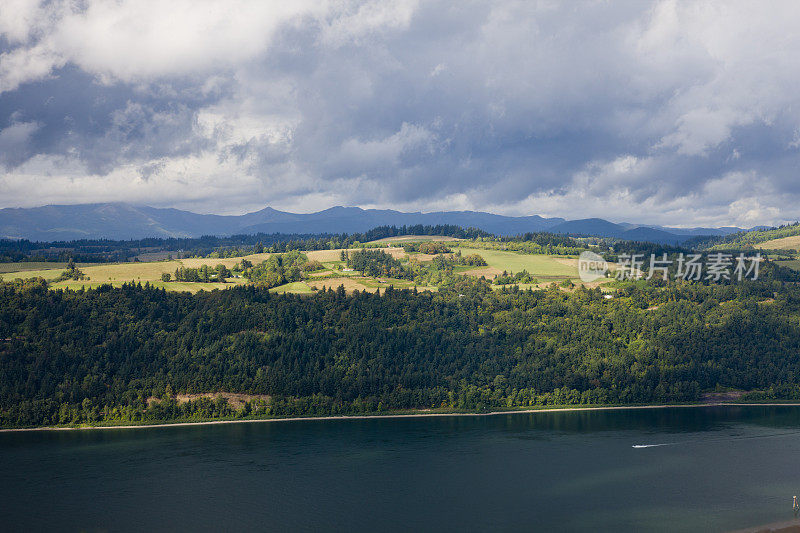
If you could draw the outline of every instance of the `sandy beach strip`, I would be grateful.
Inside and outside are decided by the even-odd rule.
[[[800,520],[794,519],[795,520],[781,522],[759,526],[732,531],[728,533],[800,533]]]
[[[563,407],[536,409],[500,411],[481,413],[459,412],[425,412],[378,415],[353,415],[331,416],[296,417],[252,419],[234,419],[188,422],[173,422],[148,424],[81,426],[76,427],[60,426],[46,426],[30,428],[12,428],[0,429],[0,433],[40,431],[71,431],[94,430],[136,429],[197,426],[224,424],[264,423],[279,422],[310,421],[361,420],[369,420],[438,417],[479,417],[521,414],[623,410],[648,409],[687,408],[716,407],[800,407],[800,403],[749,403],[713,402],[696,404],[611,406],[581,407]]]

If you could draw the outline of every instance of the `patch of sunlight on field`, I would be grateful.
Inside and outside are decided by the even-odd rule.
[[[368,288],[385,288],[392,286],[397,289],[409,289],[414,287],[415,283],[413,281],[390,278],[385,278],[381,277],[382,282],[374,278],[362,278],[357,281]]]
[[[195,258],[169,261],[148,262],[104,263],[88,266],[78,265],[90,282],[108,283],[132,281],[137,282],[161,282],[161,274],[166,273],[174,275],[175,270],[180,267],[198,268],[204,265],[214,267],[219,264],[224,264],[230,269],[243,258],[232,258],[227,259],[213,258]],[[47,280],[51,280],[59,277],[64,269],[63,264],[60,268],[6,272],[1,274],[8,280],[21,278],[26,279],[34,277],[41,277]],[[268,258],[270,254],[253,254],[244,257],[254,264],[258,264]]]
[[[93,266],[79,266],[80,270],[88,277],[89,281],[98,283],[120,281],[160,281],[162,273],[168,272],[172,274],[181,264],[177,261],[170,262],[140,263],[133,262],[127,263],[100,264]],[[64,269],[38,270],[8,273],[4,275],[8,279],[26,279],[34,277],[42,277],[48,281],[59,277]]]
[[[341,249],[334,249],[330,250],[319,250],[304,252],[310,261],[316,260],[323,263],[326,262],[339,262],[341,255]]]
[[[142,284],[148,283],[152,286],[174,292],[186,292],[195,293],[202,290],[207,291],[218,289],[222,290],[230,288],[238,284],[235,283],[211,283],[177,282],[147,281],[141,281]],[[51,289],[63,289],[78,290],[83,289],[96,288],[104,284],[110,284],[115,287],[120,287],[127,281],[107,281],[65,280],[51,285]]]
[[[385,238],[372,241],[368,243],[393,243],[397,242],[401,243],[406,242],[435,241],[441,242],[448,241],[456,241],[461,240],[454,237],[447,236],[425,235],[405,235],[399,236]]]
[[[526,269],[532,275],[541,278],[578,278],[577,263],[576,259],[537,254],[523,254],[507,251],[475,249],[477,248],[460,247],[462,255],[478,254],[484,258],[490,267],[500,270],[512,271],[516,273]]]
[[[200,291],[225,290],[229,289],[238,284],[234,283],[211,283],[177,282],[170,282],[166,283],[162,282],[156,282],[150,284],[160,288],[163,287],[168,291],[185,292],[195,293]]]
[[[270,292],[281,293],[306,294],[309,294],[314,292],[310,286],[306,283],[301,281],[286,284],[270,289]]]
[[[800,250],[800,235],[796,236],[793,236],[782,238],[772,240],[753,245],[757,248],[770,249]]]
[[[67,264],[66,262],[12,262],[10,263],[0,263],[0,275],[7,273],[14,273],[30,271],[57,270],[62,271],[66,268]],[[96,265],[100,263],[76,263],[79,268]]]
[[[17,279],[28,279],[38,277],[44,278],[46,280],[52,280],[58,278],[65,269],[61,268],[59,269],[37,270],[4,273],[0,274],[6,281]]]
[[[328,278],[316,280],[312,279],[306,280],[307,284],[319,290],[330,288],[337,289],[340,285],[344,286],[345,290],[349,293],[355,290],[361,291],[378,292],[382,294],[385,289],[392,285],[396,289],[412,289],[415,285],[412,281],[389,278],[379,278],[385,281],[381,282],[374,278],[368,277],[363,277],[359,275],[356,277],[340,277]],[[417,286],[418,291],[424,291],[426,290],[434,292],[438,291],[438,287],[430,286]]]
[[[776,261],[777,264],[781,266],[785,267],[798,271],[800,271],[800,260],[783,260],[779,261]]]
[[[180,260],[183,264],[184,267],[193,268],[198,268],[204,265],[211,267],[221,264],[225,265],[229,269],[233,267],[236,263],[239,263],[242,259],[246,259],[255,265],[259,264],[269,258],[270,253],[262,253],[260,254],[254,254],[233,258],[185,258]]]
[[[354,290],[364,291],[362,290],[370,290],[374,292],[374,289],[370,289],[361,282],[365,278],[341,277],[329,278],[317,280],[307,280],[309,286],[314,287],[321,291],[324,288],[331,288],[336,289],[342,284],[347,292],[351,292]]]
[[[139,262],[111,264],[84,268],[81,269],[85,275],[89,277],[91,281],[103,282],[126,281],[144,282],[148,281],[152,282],[161,280],[161,275],[164,273],[174,274],[175,270],[181,266],[181,261],[165,261],[163,262],[143,263]]]
[[[340,258],[342,249],[334,249],[332,250],[320,250],[305,252],[309,260],[315,260],[323,263],[330,262],[337,262],[341,264]],[[381,250],[393,256],[394,258],[401,259],[407,258],[408,256],[402,247],[386,247]],[[349,253],[352,253],[358,249],[353,248],[348,250]]]

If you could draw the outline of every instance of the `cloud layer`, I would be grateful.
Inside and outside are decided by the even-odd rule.
[[[307,212],[338,204],[418,210],[477,209],[510,214],[541,214],[683,225],[772,224],[800,218],[800,100],[797,89],[800,78],[800,3],[771,1],[768,9],[755,2],[415,2],[276,2],[200,1],[36,2],[11,0],[0,11],[0,207],[102,201],[126,201],[220,213],[238,213],[267,206]]]

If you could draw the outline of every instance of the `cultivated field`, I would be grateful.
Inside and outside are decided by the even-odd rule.
[[[342,285],[343,285],[346,291],[349,292],[356,290],[362,291],[367,290],[371,292],[375,292],[375,288],[369,288],[361,282],[367,278],[343,277],[337,277],[335,278],[328,278],[317,280],[308,280],[308,285],[322,291],[323,288],[331,288],[335,289]]]
[[[507,271],[516,273],[525,270],[541,280],[571,279],[578,277],[577,266],[577,259],[544,255],[524,254],[509,251],[489,250],[460,247],[462,255],[478,254],[484,258],[491,270],[483,269],[487,272]],[[473,269],[470,274],[475,275],[479,273],[481,269]]]
[[[501,274],[502,274],[503,270],[499,268],[495,267],[482,267],[472,268],[468,270],[461,272],[461,274],[466,275],[477,277],[483,277],[490,280]]]
[[[168,291],[185,292],[195,293],[202,290],[209,291],[216,289],[226,289],[241,283],[241,280],[231,280],[227,283],[207,283],[185,282],[169,282],[167,283],[160,281],[147,281],[153,286],[159,288],[163,288]],[[96,288],[105,283],[109,283],[115,287],[119,287],[123,285],[124,281],[105,281],[67,280],[50,285],[54,289],[65,288],[75,290],[92,288]]]
[[[241,257],[233,258],[195,258],[181,259],[180,261],[184,267],[197,268],[206,265],[213,267],[219,264],[223,264],[230,269],[244,258],[254,264],[259,264],[268,258],[272,254],[266,253],[262,253],[260,254],[253,254]]]
[[[330,250],[320,250],[305,252],[309,260],[315,260],[323,263],[328,262],[336,262],[340,261],[341,249],[334,249]]]
[[[13,272],[34,271],[39,271],[51,269],[57,269],[64,270],[67,266],[67,262],[12,262],[10,263],[0,263],[0,275]],[[82,268],[88,266],[96,265],[98,263],[77,263],[78,268]]]
[[[64,267],[59,268],[40,270],[29,270],[10,272],[0,274],[6,281],[16,279],[26,279],[40,277],[48,280],[52,280],[59,277],[63,271]]]
[[[146,283],[169,290],[195,292],[202,290],[224,289],[247,280],[231,278],[228,283],[211,283],[165,282],[161,281],[161,274],[166,273],[173,274],[179,266],[191,266],[196,267],[206,264],[212,267],[221,263],[232,266],[241,258],[232,261],[228,259],[189,259],[169,261],[98,264],[91,266],[78,265],[80,269],[88,279],[80,280],[66,280],[52,284],[52,288],[66,288],[75,289],[96,287],[107,282],[115,286],[119,286],[127,282]],[[53,263],[45,263],[51,268],[40,270],[29,270],[3,273],[3,277],[7,280],[41,277],[49,281],[58,278],[65,268],[67,264]],[[256,256],[249,256],[261,262],[260,256],[269,254],[260,254]]]
[[[270,288],[270,292],[281,293],[287,293],[306,294],[314,292],[313,291],[310,285],[303,281],[285,284],[271,289]]]
[[[787,267],[792,269],[795,270],[800,271],[800,260],[794,259],[796,260],[785,260],[777,261],[777,263],[781,266]]]
[[[409,242],[432,241],[437,241],[441,242],[448,241],[458,241],[459,239],[447,236],[425,235],[406,235],[400,236],[390,237],[369,242],[371,243],[400,243]]]
[[[782,250],[800,250],[800,235],[797,235],[768,241],[755,245],[756,248]]]

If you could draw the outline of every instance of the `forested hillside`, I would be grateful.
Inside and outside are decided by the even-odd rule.
[[[800,223],[795,223],[776,228],[735,233],[727,236],[718,238],[708,242],[710,250],[745,249],[754,248],[759,248],[761,244],[777,239],[791,237],[800,235]]]
[[[609,300],[598,290],[491,291],[485,281],[466,278],[438,293],[390,290],[384,295],[327,290],[310,296],[276,295],[254,285],[192,295],[133,285],[75,292],[49,290],[40,280],[0,284],[0,425],[8,426],[206,419],[224,417],[322,415],[439,408],[479,411],[540,405],[682,402],[698,400],[702,391],[720,387],[767,390],[766,396],[796,396],[800,377],[800,287],[768,281],[712,286],[683,283],[666,287],[625,287]],[[235,409],[223,400],[198,399],[179,403],[176,394],[221,392],[265,395]]]

